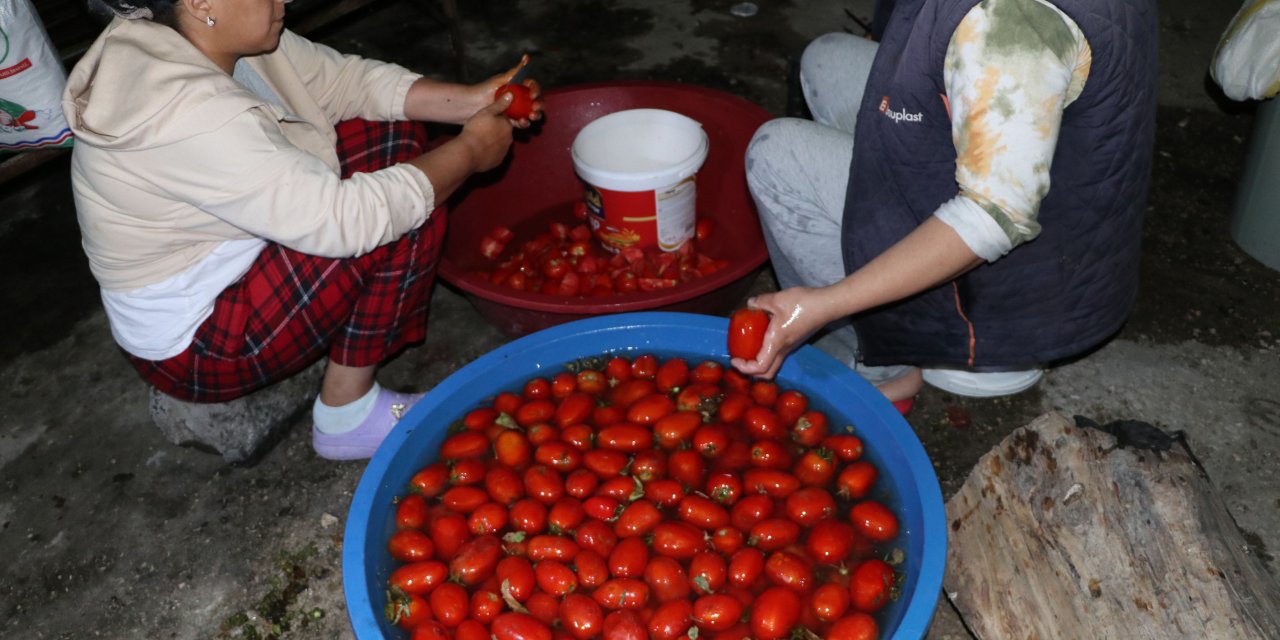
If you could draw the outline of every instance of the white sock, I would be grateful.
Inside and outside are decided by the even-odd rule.
[[[316,429],[325,434],[336,435],[348,432],[358,427],[372,412],[376,399],[382,389],[375,380],[371,389],[362,397],[350,403],[336,407],[332,407],[325,404],[317,397],[313,407],[313,419]]]

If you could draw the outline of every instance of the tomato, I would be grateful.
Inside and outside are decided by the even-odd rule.
[[[436,587],[429,595],[431,611],[435,619],[447,627],[455,627],[465,619],[469,613],[470,607],[469,597],[464,586],[451,582],[444,582]]]
[[[714,407],[713,401],[721,394],[718,385],[710,383],[694,381],[679,391],[676,397],[677,411],[708,411]]]
[[[448,577],[449,569],[444,563],[437,560],[426,560],[406,564],[396,568],[392,573],[388,581],[392,585],[407,593],[417,595],[423,595],[428,593]]]
[[[634,611],[628,610],[622,610],[610,613],[605,618],[603,626],[603,637],[612,640],[646,640],[648,636],[646,628],[642,621]]]
[[[536,584],[536,574],[533,565],[526,557],[509,555],[500,560],[495,569],[495,573],[504,591],[519,602],[524,602],[533,594]]]
[[[729,582],[734,586],[745,588],[753,587],[763,572],[766,560],[765,552],[753,547],[745,547],[733,553],[727,565],[727,574]]]
[[[599,430],[596,437],[596,444],[603,449],[618,451],[626,453],[635,453],[651,448],[653,443],[653,433],[652,429],[633,422],[622,422],[604,427]],[[665,401],[670,402],[665,396],[649,396],[660,398]],[[633,409],[641,405],[644,400],[633,405]]]
[[[806,540],[806,548],[811,558],[820,563],[827,564],[840,564],[848,557],[853,545],[856,533],[852,525],[842,521],[828,519],[819,522],[812,527]]]
[[[619,476],[627,466],[629,460],[626,454],[619,451],[604,449],[593,449],[583,453],[583,465],[603,479]]]
[[[689,577],[695,592],[703,595],[718,591],[725,584],[727,577],[727,563],[723,555],[714,551],[700,551],[694,555],[690,561],[689,570]]]
[[[469,531],[475,535],[496,534],[508,524],[508,508],[496,502],[487,502],[471,513],[467,520]]]
[[[385,606],[384,611],[387,620],[406,629],[412,629],[431,620],[431,612],[429,603],[421,597],[413,594],[407,594],[401,597],[395,597]]]
[[[670,478],[662,478],[649,482],[645,487],[645,498],[662,507],[676,506],[686,493],[685,488],[680,481]]]
[[[547,512],[547,521],[553,534],[561,534],[575,530],[586,518],[586,512],[580,499],[565,497],[557,500]]]
[[[709,239],[714,232],[715,224],[713,220],[703,217],[699,217],[695,224],[695,240],[698,242],[703,242]]]
[[[401,529],[392,534],[388,543],[388,551],[393,559],[403,562],[413,562],[431,559],[436,548],[433,541],[427,534],[415,529]]]
[[[551,380],[551,391],[554,398],[562,399],[567,397],[577,390],[576,375],[566,371],[555,374]]]
[[[535,568],[535,574],[537,585],[542,591],[557,597],[562,597],[574,591],[578,586],[578,580],[575,571],[559,561],[549,560],[539,562]]]
[[[808,409],[808,398],[803,392],[793,389],[779,391],[774,407],[785,425],[795,425]],[[812,446],[820,440],[806,446]]]
[[[604,608],[609,610],[626,609],[643,609],[649,601],[650,592],[648,584],[641,580],[632,578],[613,578],[599,587],[592,593],[592,597]]]
[[[581,549],[574,559],[574,566],[576,567],[578,583],[586,589],[594,589],[605,583],[611,577],[609,572],[608,563],[604,556],[590,549]]]
[[[450,482],[454,485],[473,485],[482,482],[487,473],[488,467],[486,461],[475,458],[454,461],[450,468]]]
[[[453,640],[489,640],[489,633],[485,626],[472,618],[464,621],[454,630]],[[445,639],[449,636],[443,636]]]
[[[664,449],[673,450],[691,441],[693,435],[702,425],[702,415],[695,411],[684,410],[668,414],[654,424],[652,429],[654,438],[657,444]]]
[[[666,602],[674,600],[687,598],[691,592],[691,586],[686,572],[682,565],[675,559],[664,556],[653,557],[644,569],[643,576],[645,581],[651,588],[652,597],[658,602]]]
[[[618,542],[618,537],[611,527],[600,520],[587,520],[576,529],[574,540],[581,549],[594,551],[603,556],[607,556]]]
[[[616,476],[601,482],[595,491],[595,495],[613,498],[623,504],[629,503],[643,496],[643,486],[636,478],[629,476]]]
[[[533,448],[531,444],[523,434],[515,430],[504,430],[496,439],[494,443],[494,454],[497,461],[506,467],[516,470],[523,470],[531,463],[533,455]]]
[[[521,531],[531,534],[537,534],[546,530],[547,522],[547,508],[545,504],[533,498],[524,498],[511,505],[509,512],[510,522],[514,530]]]
[[[555,423],[562,429],[570,425],[583,422],[589,419],[596,404],[594,397],[585,393],[576,391],[561,400],[560,404],[555,408],[554,419]]]
[[[673,357],[663,362],[656,371],[654,379],[657,389],[664,393],[675,393],[689,382],[689,367],[687,361],[678,357]]]
[[[856,611],[838,620],[833,624],[828,632],[827,638],[839,638],[843,640],[876,640],[879,635],[878,627],[874,619],[870,615]]]
[[[762,310],[742,308],[735,311],[730,318],[728,333],[728,350],[731,357],[750,361],[755,359],[763,344],[769,323],[769,315]]]
[[[420,529],[426,524],[428,508],[426,500],[419,494],[409,494],[402,498],[397,505],[395,519],[397,527],[403,529]]]
[[[842,617],[848,609],[849,603],[849,591],[841,585],[833,583],[828,583],[818,587],[810,598],[810,607],[817,618],[824,622],[832,622]]]
[[[504,505],[510,505],[525,496],[523,481],[515,470],[505,466],[497,465],[486,474],[485,485],[487,493],[494,502]]]
[[[530,118],[534,112],[534,102],[531,91],[528,86],[517,84],[504,84],[495,93],[495,100],[501,99],[506,94],[511,94],[511,103],[503,110],[503,115],[512,120],[524,120]]]
[[[482,590],[472,593],[470,608],[470,616],[472,620],[477,621],[486,625],[490,624],[505,607],[503,600],[497,593],[487,590]]]
[[[628,505],[623,509],[614,525],[614,531],[619,537],[642,536],[651,532],[663,519],[662,514],[653,503],[643,500],[638,500]]]
[[[706,547],[706,543],[703,531],[685,522],[673,521],[664,521],[654,526],[652,545],[654,551],[665,556],[682,560],[692,558],[694,554]]]
[[[665,454],[658,450],[650,448],[636,453],[632,458],[630,471],[632,476],[646,485],[646,495],[647,493],[647,484],[651,482],[665,477],[667,470],[667,459]]]
[[[696,365],[690,374],[691,380],[695,382],[705,383],[714,385],[719,383],[723,377],[724,373],[724,366],[718,362],[711,360],[706,360]]]
[[[693,449],[685,449],[672,452],[668,458],[668,476],[690,487],[695,487],[703,484],[707,472],[705,458],[697,451]]]
[[[747,432],[754,438],[778,439],[784,437],[787,431],[777,413],[768,407],[762,406],[754,406],[749,408],[744,412],[742,420]]]
[[[601,635],[603,624],[603,609],[590,597],[575,593],[567,596],[560,602],[559,611],[559,618],[564,629],[572,636],[581,640],[586,640]]]
[[[599,395],[609,388],[605,377],[601,372],[593,370],[583,370],[576,375],[577,389],[590,395]]]
[[[725,452],[733,438],[733,434],[727,426],[720,423],[712,423],[701,426],[694,434],[692,444],[694,449],[709,459],[714,459]]]
[[[534,450],[534,460],[538,463],[549,467],[561,473],[568,473],[578,468],[582,463],[582,452],[563,440],[552,440],[541,444]]]
[[[686,495],[679,504],[677,513],[680,519],[704,530],[714,530],[726,526],[730,523],[730,518],[728,513],[721,505],[710,499],[697,495]]]
[[[481,505],[489,502],[490,498],[486,490],[472,486],[455,486],[444,493],[440,499],[442,504],[452,511],[464,515],[469,514]]]
[[[787,497],[784,504],[787,515],[795,522],[806,528],[811,527],[819,521],[833,516],[836,512],[836,502],[829,492],[823,489],[812,487],[804,487]]]
[[[490,445],[488,438],[482,433],[468,430],[457,433],[447,438],[441,445],[439,452],[440,458],[444,460],[453,460],[472,457],[485,457],[489,455]]]
[[[631,373],[635,378],[646,379],[653,379],[656,375],[659,365],[657,358],[651,354],[643,354],[638,356],[632,361],[631,368]]]
[[[479,249],[481,254],[487,258],[496,258],[502,253],[506,245],[489,236],[483,236],[480,242]]]
[[[414,627],[412,635],[410,636],[411,640],[451,640],[451,636],[447,628],[440,623],[433,620],[427,620]]]
[[[721,402],[717,411],[717,419],[723,423],[733,425],[739,423],[745,414],[747,409],[753,406],[754,402],[748,394],[740,391],[734,391],[727,394]]]
[[[867,500],[855,504],[851,507],[849,513],[850,519],[858,533],[875,542],[889,542],[898,536],[899,526],[896,516],[881,503],[873,500]]]
[[[732,596],[723,594],[710,594],[699,597],[693,606],[693,618],[699,626],[707,630],[714,631],[726,630],[737,624],[743,613],[744,607],[742,603]]]
[[[867,613],[873,613],[879,610],[892,598],[896,582],[896,574],[888,564],[878,559],[870,558],[860,563],[852,573],[849,586],[850,604],[855,610]]]
[[[625,419],[625,411],[616,406],[608,405],[603,406],[597,406],[592,412],[591,422],[598,427],[602,427],[621,422]]]
[[[725,506],[731,506],[743,496],[743,485],[738,475],[727,472],[714,472],[708,477],[705,487],[706,494],[713,500]]]
[[[765,551],[773,551],[782,549],[794,543],[799,539],[801,531],[800,525],[788,519],[780,518],[771,518],[758,523],[750,529],[748,536],[748,544],[755,546]]]
[[[749,387],[749,394],[752,400],[758,405],[764,407],[773,407],[778,397],[779,392],[779,388],[776,382],[765,380],[754,380]]]
[[[750,449],[751,465],[760,468],[785,469],[790,468],[792,461],[792,455],[782,440],[757,440],[752,444]]]
[[[684,636],[692,625],[693,605],[689,600],[674,600],[661,604],[653,613],[648,622],[649,638],[657,640],[672,640]]]
[[[525,604],[529,614],[549,627],[554,626],[559,610],[559,606],[558,599],[550,594],[539,591],[533,594]]]
[[[563,480],[560,474],[548,466],[539,464],[529,468],[523,475],[523,481],[526,493],[529,497],[547,504],[553,503],[565,495],[565,490]]]
[[[793,553],[785,551],[778,551],[769,555],[766,561],[764,571],[767,577],[775,584],[786,587],[799,592],[807,592],[814,580],[813,571],[805,559]]]
[[[466,519],[460,515],[451,513],[434,519],[428,523],[428,533],[435,547],[436,556],[440,558],[450,558],[472,537]]]
[[[769,496],[759,493],[744,496],[731,509],[731,523],[737,528],[743,530],[749,530],[758,523],[772,516],[774,509],[774,502]]]
[[[527,554],[530,559],[538,562],[550,559],[566,561],[572,561],[579,550],[577,544],[570,538],[564,536],[548,535],[540,535],[529,539]]]
[[[783,470],[752,468],[744,472],[743,479],[745,490],[750,493],[763,493],[775,498],[784,498],[793,493],[801,487],[800,481],[793,475]]]
[[[714,471],[740,473],[751,466],[751,447],[744,439],[736,439],[731,441],[728,447],[723,453],[712,460],[712,467]]]
[[[425,498],[437,497],[448,487],[449,473],[448,465],[442,462],[437,462],[428,465],[413,475],[410,480],[410,489],[420,494]]]
[[[468,586],[475,586],[493,574],[502,555],[502,542],[494,535],[483,535],[472,540],[463,545],[453,557],[450,562],[450,573],[452,578]]]
[[[565,442],[582,452],[588,451],[594,447],[594,441],[595,431],[589,424],[583,423],[576,423],[564,427],[561,431],[561,439]]]
[[[823,442],[823,447],[832,451],[839,460],[846,462],[851,462],[857,460],[862,456],[864,449],[862,441],[856,436],[846,433],[840,434],[830,434]]]
[[[655,391],[655,392],[641,398],[632,404],[627,411],[627,420],[640,425],[651,425],[676,411],[675,401],[667,394]]]
[[[548,379],[541,377],[535,377],[526,381],[522,391],[525,398],[532,399],[549,399],[551,396],[551,385]]]
[[[754,638],[758,640],[775,640],[788,636],[799,619],[802,603],[800,596],[788,588],[775,586],[767,589],[759,595],[753,604],[750,617],[750,624]]]
[[[717,551],[726,556],[728,556],[740,549],[745,545],[746,537],[742,531],[733,527],[723,527],[716,530],[711,537],[711,546]]]
[[[552,631],[546,624],[529,614],[517,612],[507,612],[501,614],[494,620],[490,630],[493,637],[497,640],[552,640],[553,636]]]
[[[621,539],[613,549],[608,558],[609,569],[612,575],[616,577],[629,578],[640,577],[649,561],[650,554],[648,546],[641,537],[627,537]]]
[[[618,499],[608,496],[596,495],[588,498],[583,503],[584,511],[586,515],[599,521],[606,522],[614,522],[620,514],[622,509],[622,504]]]

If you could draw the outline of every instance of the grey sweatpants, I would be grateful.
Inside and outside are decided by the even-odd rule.
[[[815,121],[793,118],[776,119],[763,125],[755,134],[746,152],[746,180],[758,210],[772,264],[781,287],[832,285],[846,276],[841,247],[842,224],[853,146],[853,133],[865,86],[878,45],[872,41],[839,32],[816,38],[803,53],[800,71],[801,89]],[[835,322],[819,335],[815,345],[875,384],[906,374],[910,366],[866,367],[859,362],[857,336],[847,319]]]

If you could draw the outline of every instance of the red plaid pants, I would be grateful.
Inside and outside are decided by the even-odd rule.
[[[326,355],[334,362],[353,367],[376,366],[406,346],[425,338],[427,309],[447,223],[444,210],[437,210],[417,229],[358,258],[338,259],[315,257],[270,242],[244,276],[217,296],[212,314],[198,329],[191,345],[181,354],[159,362],[128,356],[143,378],[167,395],[193,402],[224,402],[296,374]],[[423,154],[426,146],[426,130],[420,123],[389,123],[354,120],[338,124],[338,151],[344,179],[354,173],[373,171]]]

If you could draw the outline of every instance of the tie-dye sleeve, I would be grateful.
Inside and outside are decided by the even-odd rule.
[[[971,10],[954,33],[946,55],[944,78],[957,157],[956,176],[960,195],[941,206],[935,214],[954,229],[977,255],[991,262],[1040,233],[1039,204],[1050,188],[1049,173],[1064,108],[1079,96],[1089,72],[1091,57],[1089,46],[1076,23],[1045,0],[983,0]]]

